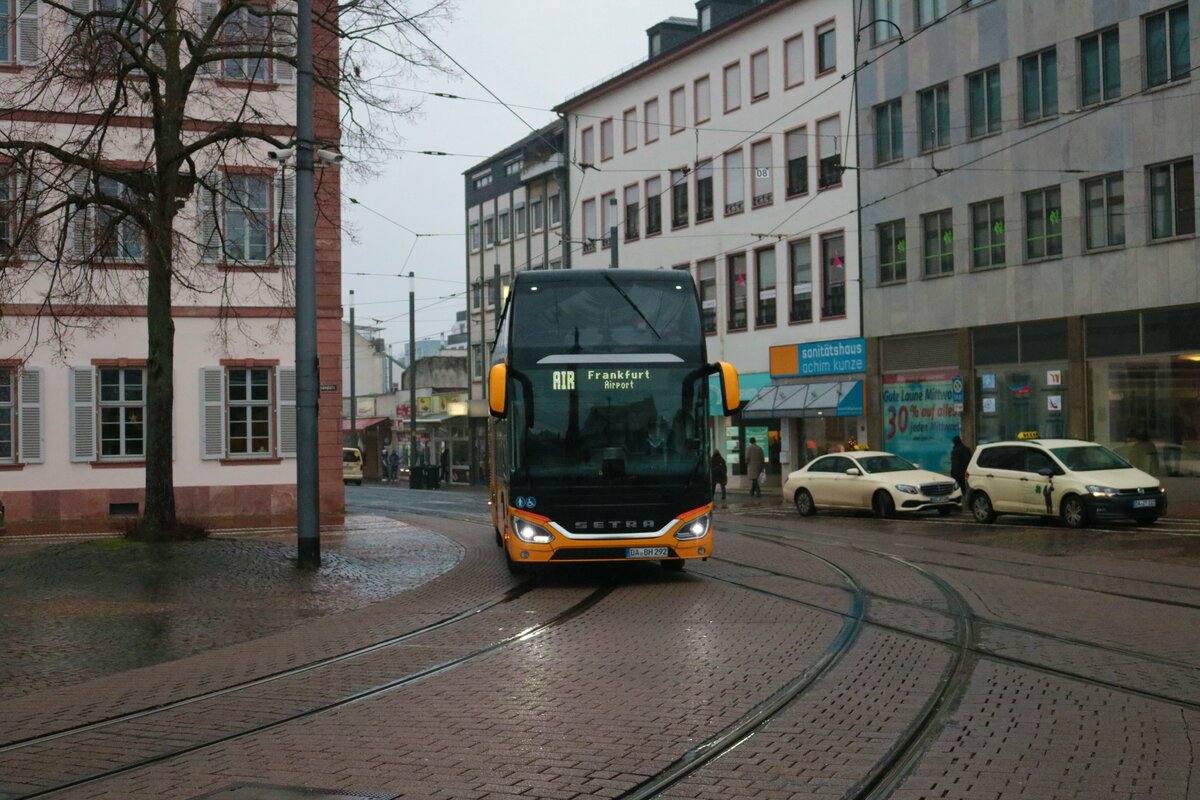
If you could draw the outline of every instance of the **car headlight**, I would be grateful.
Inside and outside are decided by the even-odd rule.
[[[516,536],[522,541],[530,543],[546,544],[554,540],[553,534],[548,530],[542,526],[524,519],[513,517],[513,529]]]
[[[676,531],[675,538],[681,540],[692,540],[702,538],[708,533],[711,520],[711,514],[707,513],[686,522]]]
[[[1112,497],[1118,495],[1118,490],[1114,488],[1096,485],[1086,485],[1084,488],[1094,496],[1107,497]]]
[[[919,492],[916,486],[905,484],[899,484],[894,487],[899,491],[908,494],[918,494]]]
[[[1165,486],[1160,485],[1158,488],[1160,494],[1165,494],[1167,490]]]

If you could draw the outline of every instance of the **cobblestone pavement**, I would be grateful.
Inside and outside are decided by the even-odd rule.
[[[350,507],[376,516],[351,518],[348,532],[326,536],[327,566],[316,576],[299,577],[289,569],[290,534],[223,539],[190,545],[159,561],[120,543],[0,547],[0,630],[13,645],[0,655],[0,740],[0,797],[159,798],[570,798],[601,797],[744,798],[1181,798],[1200,797],[1200,568],[1200,541],[1183,534],[1147,534],[1142,552],[1129,531],[1069,532],[1032,525],[991,529],[940,520],[881,521],[848,515],[802,519],[771,504],[731,503],[717,512],[717,556],[680,574],[663,573],[655,563],[560,569],[523,583],[505,573],[480,493],[364,486],[348,492]],[[145,616],[167,620],[168,636],[147,636]],[[55,618],[43,631],[33,622],[43,614]]]

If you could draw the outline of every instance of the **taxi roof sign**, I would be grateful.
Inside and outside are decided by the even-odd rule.
[[[1027,431],[1019,432],[1016,437],[1019,440],[1023,440],[1038,439],[1039,437],[1038,432],[1035,430],[1031,431]]]

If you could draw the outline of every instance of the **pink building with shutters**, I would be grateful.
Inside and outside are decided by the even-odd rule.
[[[31,235],[21,218],[31,193],[39,204],[57,204],[89,176],[62,173],[51,176],[0,169],[0,248],[15,254],[0,272],[0,493],[9,532],[118,529],[142,511],[145,475],[145,394],[147,351],[144,235],[134,224],[107,220],[103,207],[64,208],[61,218],[45,218]],[[172,301],[175,330],[173,472],[178,518],[208,527],[287,523],[296,516],[296,436],[294,326],[294,164],[269,159],[265,143],[250,143],[228,150],[218,162],[197,165],[208,181],[181,200],[175,257],[178,266]],[[330,164],[317,177],[317,274],[320,383],[333,387],[332,401],[321,404],[319,421],[322,519],[339,520],[344,510],[340,449],[340,169]],[[223,101],[250,102],[266,130],[284,141],[295,134],[294,69],[281,61],[221,61],[198,78],[197,109],[186,129],[198,133],[211,128]],[[0,45],[0,91],[30,77],[68,24],[65,14],[34,0],[15,16],[12,32]],[[35,129],[48,140],[70,142],[94,125],[96,119],[74,108],[45,107],[5,113],[0,138]],[[143,169],[155,135],[150,118],[132,113],[109,122],[102,159]],[[322,147],[338,146],[337,98],[318,90],[315,128]],[[63,292],[63,281],[49,278],[56,264],[74,273],[86,291]],[[318,29],[316,50],[337,53],[337,41]],[[194,9],[200,21],[217,5],[201,2]],[[86,14],[89,0],[75,0],[71,7]],[[56,241],[62,254],[45,259]],[[92,187],[108,192],[103,178]]]

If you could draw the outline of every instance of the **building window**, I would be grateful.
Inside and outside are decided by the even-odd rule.
[[[1119,40],[1118,29],[1114,27],[1105,31],[1088,36],[1079,40],[1081,79],[1080,77],[1081,106],[1087,106],[1119,98],[1121,91]]]
[[[875,108],[875,128],[876,164],[883,164],[903,159],[903,135],[902,106],[900,98]]]
[[[831,22],[816,28],[817,54],[817,72],[818,76],[836,69],[836,32],[834,24]]]
[[[699,9],[699,20],[701,33],[711,29],[712,19],[712,7],[706,5]]]
[[[723,160],[724,170],[725,216],[741,213],[744,209],[745,185],[744,154],[740,148],[724,154]]]
[[[472,308],[478,310],[481,306],[482,284],[478,279],[471,284]]]
[[[594,134],[594,127],[587,127],[582,130],[580,136],[580,143],[579,160],[581,164],[595,165]]]
[[[685,92],[683,87],[678,87],[670,91],[670,129],[672,134],[680,132],[686,127],[686,109]]]
[[[1151,223],[1151,239],[1162,239],[1176,236],[1191,235],[1195,234],[1195,198],[1193,160],[1187,159],[1179,162],[1152,167],[1148,170],[1149,176]]]
[[[922,225],[924,248],[924,273],[927,278],[954,273],[953,247],[954,239],[951,209],[922,215]]]
[[[712,259],[698,263],[699,286],[703,332],[708,334],[717,332],[717,298],[716,275],[716,262]]]
[[[728,316],[727,330],[732,331],[745,329],[747,325],[747,292],[746,257],[743,253],[727,256]]]
[[[638,145],[638,124],[636,108],[630,108],[623,113],[623,146],[625,151],[628,152],[636,149]]]
[[[561,213],[562,211],[560,194],[550,194],[548,198],[549,216],[549,222],[551,226],[561,224]]]
[[[92,230],[88,232],[94,252],[89,254],[87,247],[80,247],[80,253],[108,261],[141,263],[145,258],[145,239],[142,229],[131,219],[122,212],[107,206],[98,204],[92,211]],[[263,229],[263,246],[266,246],[266,230],[269,226],[266,218],[258,219],[259,203],[266,203],[265,197],[259,198],[259,190],[265,195],[269,186],[267,179],[255,180],[255,191],[248,197],[249,203],[244,209],[236,206],[230,209],[233,219],[240,220],[253,216],[255,226]],[[132,193],[129,188],[110,178],[98,177],[98,191],[101,196],[120,201],[132,201]],[[257,232],[245,235],[257,245],[258,236]],[[264,252],[260,260],[267,260]]]
[[[752,208],[764,207],[773,203],[772,141],[768,139],[753,144],[751,148],[752,167],[753,171],[752,186]]]
[[[510,220],[509,213],[506,211],[499,214],[498,219],[499,242],[507,241],[510,237]]]
[[[473,371],[473,377],[482,378],[484,374],[483,346],[479,344],[471,344]]]
[[[475,190],[483,189],[492,184],[492,174],[489,172],[483,172],[472,177],[472,185]]]
[[[18,194],[15,177],[12,171],[0,171],[0,256],[11,253],[15,242],[18,226],[16,211]]]
[[[818,190],[830,188],[841,185],[842,179],[840,121],[837,116],[817,122],[817,144],[819,169],[818,180]]]
[[[659,104],[657,99],[652,99],[645,102],[644,111],[645,144],[649,144],[659,139]]]
[[[626,241],[634,240],[640,237],[640,217],[639,186],[635,184],[624,188],[624,200],[625,212],[624,216],[625,236]]]
[[[708,75],[696,80],[694,84],[694,105],[695,123],[698,125],[711,119],[711,103],[710,80]]]
[[[900,37],[898,0],[873,0],[873,18],[874,22],[872,34],[874,44],[880,44]]]
[[[968,137],[974,138],[997,132],[1001,129],[1001,99],[999,66],[996,66],[968,76],[967,81],[968,105]]]
[[[522,205],[517,207],[514,212],[516,232],[517,237],[522,237],[526,235],[527,231],[527,211],[526,207]]]
[[[612,160],[614,153],[614,127],[612,118],[601,121],[600,126],[600,155],[601,161]]]
[[[764,49],[753,54],[750,59],[751,77],[751,90],[752,102],[767,97],[769,93],[769,56],[768,51]]]
[[[99,370],[100,458],[144,457],[144,440],[145,370],[141,368],[105,368]]]
[[[756,316],[755,321],[756,327],[771,326],[776,325],[777,289],[776,260],[774,247],[755,250],[756,270]]]
[[[907,250],[905,220],[898,220],[877,226],[880,270],[879,277],[880,284],[900,283],[906,280],[906,254]]]
[[[789,89],[804,83],[804,59],[803,34],[798,34],[784,41],[784,57],[785,89]]]
[[[1052,48],[1042,52],[1024,57],[1020,60],[1021,74],[1022,122],[1029,123],[1054,116],[1058,114],[1057,95],[1058,91],[1057,82],[1056,50]]]
[[[469,233],[470,249],[473,251],[478,251],[481,245],[480,236],[480,226],[478,222],[474,222],[469,224]]]
[[[1045,189],[1026,193],[1024,197],[1026,229],[1026,260],[1033,260],[1058,256],[1062,255],[1062,216],[1060,190],[1057,186]]]
[[[505,165],[505,175],[510,177],[520,175],[522,170],[522,161],[518,159],[519,160],[512,161]]]
[[[225,175],[226,192],[225,207],[225,254],[229,260],[241,263],[262,263],[267,261],[270,245],[270,193],[271,177],[262,175],[242,174]]]
[[[808,193],[807,179],[808,175],[807,158],[808,151],[807,132],[805,126],[785,133],[785,157],[787,162],[786,189],[788,198]]]
[[[15,459],[15,440],[14,435],[16,423],[15,381],[15,370],[8,367],[0,367],[0,463],[12,463]]]
[[[1006,259],[1005,244],[1005,236],[1004,203],[1003,199],[995,199],[970,206],[971,228],[972,269],[978,269],[1003,265]]]
[[[845,267],[844,236],[840,233],[822,235],[820,240],[822,264],[822,318],[845,316]]]
[[[1087,249],[1094,249],[1119,246],[1125,244],[1124,220],[1123,173],[1115,173],[1111,175],[1083,182],[1086,221],[1085,244]]]
[[[258,13],[249,6],[243,6],[232,11],[226,19],[221,38],[235,50],[255,49],[253,44],[261,42],[264,47],[268,47],[268,17]],[[223,60],[222,77],[232,80],[259,81],[268,81],[267,58],[249,56]]]
[[[740,61],[726,66],[723,71],[724,110],[727,114],[741,107]]]
[[[646,223],[646,232],[647,236],[658,234],[662,229],[662,219],[661,206],[662,184],[661,177],[649,178],[645,183]]]
[[[544,208],[542,198],[537,198],[530,201],[530,209],[532,229],[536,231],[545,228],[545,223]]]
[[[710,159],[698,163],[696,170],[696,222],[711,220],[714,214],[713,163]]]
[[[950,125],[949,92],[948,84],[943,84],[918,93],[920,137],[920,151],[924,153],[949,145]]]
[[[1187,78],[1190,72],[1190,44],[1188,10],[1186,3],[1144,18],[1147,88]]]
[[[789,242],[789,261],[790,289],[789,322],[810,322],[812,318],[812,298],[813,292],[812,277],[811,244],[809,238]]]
[[[671,190],[672,224],[673,228],[685,226],[689,223],[688,193],[688,186],[687,171],[683,169],[671,170]]]
[[[601,196],[600,203],[601,228],[599,232],[603,247],[607,248],[611,245],[613,230],[617,223],[617,204],[615,193],[609,192]]]
[[[496,243],[496,231],[494,218],[489,217],[484,220],[484,242],[486,246],[490,246]]]
[[[227,452],[230,456],[267,455],[271,453],[272,407],[271,378],[272,370],[268,368],[229,368],[227,374],[227,395],[228,431]]]
[[[597,231],[596,204],[595,199],[588,199],[583,202],[582,207],[582,218],[583,238],[582,249],[584,253],[588,253],[593,252],[596,248]]]
[[[918,26],[923,26],[928,25],[944,16],[948,13],[948,0],[917,0],[917,22]]]

